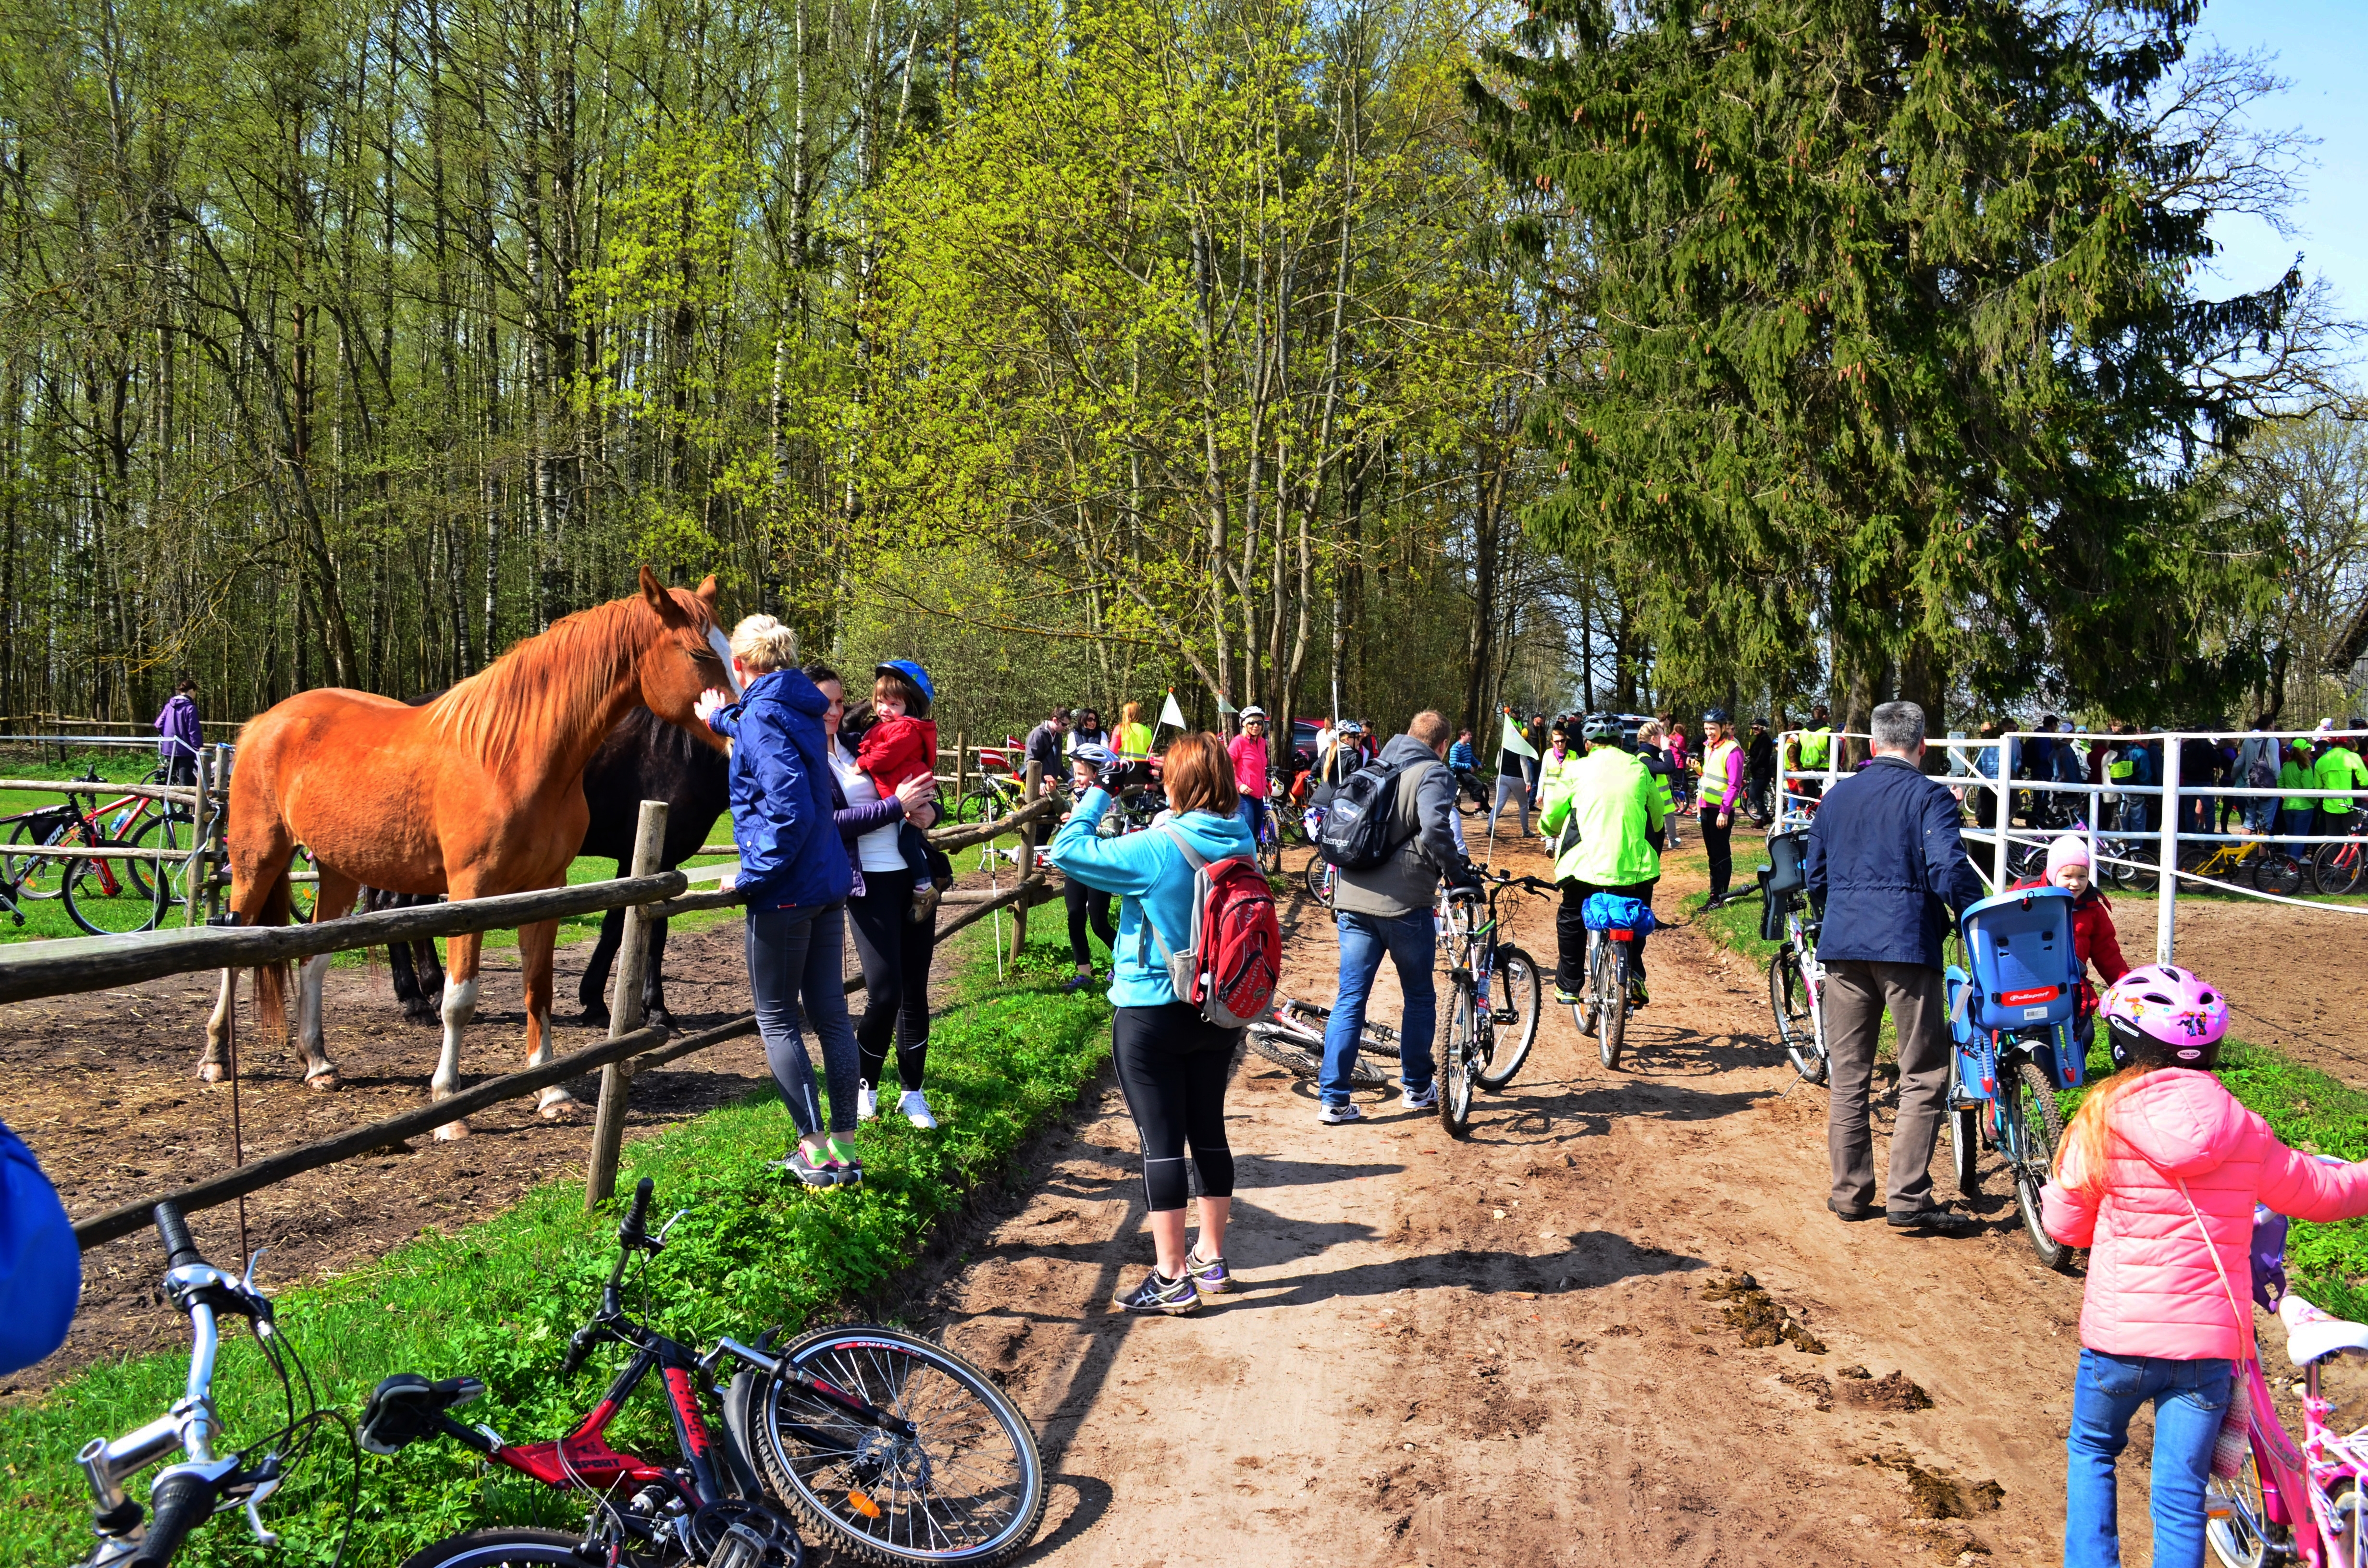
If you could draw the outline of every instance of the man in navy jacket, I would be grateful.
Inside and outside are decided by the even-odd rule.
[[[1897,1030],[1900,1084],[1884,1211],[1894,1228],[1955,1233],[1971,1228],[1973,1218],[1932,1202],[1930,1165],[1944,1107],[1949,1056],[1941,944],[1956,913],[1984,896],[1985,889],[1963,849],[1957,803],[1944,786],[1922,773],[1925,715],[1915,702],[1878,705],[1871,721],[1873,756],[1864,768],[1830,788],[1812,824],[1804,860],[1807,895],[1823,912],[1816,955],[1827,973],[1823,1005],[1830,1052],[1828,1140],[1833,1182],[1827,1207],[1846,1220],[1871,1219],[1877,1211],[1868,1101],[1882,1012],[1888,1006]]]

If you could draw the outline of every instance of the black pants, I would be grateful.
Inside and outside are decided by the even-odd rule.
[[[1147,1208],[1152,1213],[1183,1210],[1188,1199],[1187,1149],[1203,1198],[1231,1197],[1234,1185],[1234,1160],[1225,1138],[1224,1101],[1234,1051],[1242,1033],[1209,1025],[1189,1004],[1176,1003],[1156,1007],[1120,1007],[1114,1021],[1114,1065],[1143,1148]]]
[[[1708,858],[1711,897],[1714,900],[1726,897],[1732,875],[1731,836],[1732,833],[1732,807],[1727,826],[1721,826],[1718,822],[1719,812],[1715,807],[1706,804],[1701,810],[1699,825]]]
[[[1568,880],[1562,881],[1563,901],[1556,913],[1557,956],[1556,983],[1558,989],[1574,995],[1585,995],[1588,982],[1587,966],[1588,932],[1583,920],[1583,904],[1588,896],[1599,892],[1639,899],[1649,904],[1658,878],[1655,878],[1639,883],[1607,887]],[[1645,977],[1645,953],[1648,934],[1638,933],[1632,946],[1632,973],[1640,983]]]
[[[196,781],[196,757],[191,754],[181,752],[174,755],[166,762],[167,776],[165,782],[168,785],[193,785]]]
[[[866,983],[864,1010],[855,1028],[862,1081],[880,1085],[892,1034],[895,1037],[899,1077],[906,1091],[923,1087],[929,1025],[928,978],[937,939],[935,921],[915,922],[908,918],[916,878],[910,870],[864,872],[866,893],[847,903],[858,958]]]
[[[811,1024],[823,1051],[830,1131],[850,1132],[856,1125],[855,1042],[848,1023],[842,976],[843,905],[821,909],[799,908],[750,912],[746,920],[746,946],[754,1006],[770,1070],[798,1132],[808,1135],[823,1131],[823,1111],[816,1096],[812,1062],[803,1037],[802,1023]]]
[[[1091,969],[1092,961],[1087,936],[1089,923],[1093,934],[1100,938],[1106,948],[1114,948],[1116,933],[1111,912],[1111,895],[1070,878],[1064,884],[1064,896],[1067,913],[1067,929],[1074,964],[1081,971]]]

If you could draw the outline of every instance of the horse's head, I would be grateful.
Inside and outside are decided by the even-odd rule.
[[[658,619],[662,631],[641,653],[638,671],[643,703],[652,711],[721,751],[726,743],[696,716],[695,704],[701,692],[712,689],[739,695],[730,666],[729,646],[716,622],[717,584],[712,574],[696,589],[666,588],[645,565],[641,568],[639,585],[643,598]]]

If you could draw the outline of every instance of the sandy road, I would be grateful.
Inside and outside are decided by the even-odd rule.
[[[1824,1103],[1765,1041],[1762,978],[1683,927],[1653,938],[1654,1004],[1630,1028],[1634,1071],[1605,1073],[1564,1014],[1549,1013],[1538,1049],[1509,1092],[1485,1101],[1469,1142],[1451,1141],[1434,1117],[1367,1097],[1372,1122],[1320,1126],[1308,1087],[1253,1056],[1238,1070],[1230,1125],[1240,1170],[1231,1258],[1243,1290],[1192,1319],[1128,1320],[1107,1304],[1149,1262],[1132,1131],[1113,1090],[1088,1106],[1025,1206],[985,1236],[936,1298],[952,1342],[1001,1373],[1040,1422],[1056,1487],[1039,1562],[1054,1564],[1442,1564],[2047,1562],[2056,1542],[2079,1283],[2037,1270],[2008,1198],[1987,1198],[1984,1233],[1948,1241],[1839,1221],[1825,1210]],[[1748,1270],[1826,1351],[1747,1346],[1710,1289]],[[1329,998],[1336,949],[1319,912],[1301,906],[1287,957],[1287,993]],[[2123,1498],[2132,1562],[2145,1561],[2143,1421]],[[1518,926],[1533,953],[1552,953],[1550,913],[1532,903]],[[1668,912],[1695,871],[1675,857],[1658,903]]]

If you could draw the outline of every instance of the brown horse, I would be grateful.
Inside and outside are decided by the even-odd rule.
[[[638,595],[567,617],[423,708],[350,689],[315,689],[283,701],[245,727],[233,778],[227,837],[233,907],[239,925],[282,925],[290,920],[289,869],[298,844],[310,848],[320,875],[315,920],[344,916],[362,886],[462,899],[560,886],[586,831],[588,811],[582,780],[587,762],[623,715],[640,704],[721,750],[724,743],[694,716],[700,692],[733,689],[714,615],[716,586],[712,575],[695,591],[665,588],[644,566]],[[480,937],[449,937],[441,1054],[430,1086],[439,1101],[456,1091],[461,1031],[474,1012]],[[555,919],[519,927],[529,1066],[549,1060]],[[323,983],[330,958],[307,960],[299,983],[298,1033],[310,1087],[337,1087],[322,1026]],[[285,1038],[286,964],[256,970],[256,1016],[268,1037]],[[217,1082],[236,976],[226,971],[199,1076]],[[547,1119],[561,1116],[573,1098],[556,1085],[541,1092],[538,1108]],[[465,1120],[438,1129],[439,1139],[467,1136]]]

